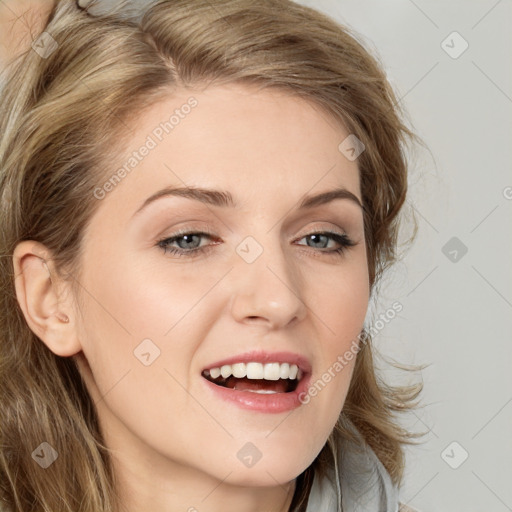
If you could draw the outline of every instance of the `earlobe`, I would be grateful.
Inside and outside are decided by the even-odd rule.
[[[17,299],[29,328],[47,345],[49,349],[57,355],[65,357],[78,353],[82,348],[78,339],[75,326],[71,319],[72,315],[71,305],[67,303],[60,303],[59,299],[67,284],[57,278],[57,273],[54,271],[49,252],[44,245],[33,241],[22,241],[16,247],[13,254],[13,262],[15,277],[15,287]]]

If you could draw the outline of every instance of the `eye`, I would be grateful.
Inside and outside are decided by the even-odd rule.
[[[212,246],[201,246],[200,242],[202,238],[207,238],[211,239],[212,237],[209,233],[203,232],[195,232],[181,231],[170,237],[160,240],[157,245],[164,250],[164,254],[167,253],[179,256],[195,255],[199,252],[203,252],[212,248]],[[172,244],[177,244],[179,247],[173,247]]]
[[[181,257],[194,257],[211,250],[218,244],[201,245],[201,240],[206,238],[211,240],[214,238],[213,234],[206,232],[183,230],[169,237],[160,240],[156,243],[165,253]],[[314,232],[304,236],[299,240],[310,239],[314,245],[308,245],[311,249],[320,249],[314,252],[326,253],[332,255],[341,255],[348,248],[357,245],[344,233],[328,232]],[[330,240],[334,241],[340,247],[328,249],[325,245],[328,245]]]
[[[323,246],[327,243],[328,245],[330,239],[337,243],[340,247],[332,249],[319,251],[320,252],[337,255],[341,255],[348,248],[357,245],[345,234],[333,232],[315,232],[304,236],[304,237],[299,240],[308,239],[313,241],[313,248],[326,249],[328,248]]]

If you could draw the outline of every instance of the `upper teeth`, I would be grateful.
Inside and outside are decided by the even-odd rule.
[[[303,373],[296,364],[281,363],[268,363],[264,364],[256,362],[250,362],[248,363],[238,363],[231,365],[225,365],[205,371],[205,373],[215,379],[221,376],[225,378],[232,376],[239,378],[247,377],[249,379],[264,379],[268,380],[291,379],[301,379]]]

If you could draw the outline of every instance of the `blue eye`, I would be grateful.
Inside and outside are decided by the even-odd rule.
[[[329,239],[337,243],[339,247],[334,249],[319,251],[325,253],[333,255],[340,255],[344,253],[347,248],[358,245],[347,236],[349,235],[332,232],[314,232],[316,233],[311,233],[302,238],[301,240],[307,238],[317,245],[309,247],[322,249],[324,247],[318,247],[318,245],[323,246],[323,241],[327,241],[327,245],[329,243]]]
[[[212,237],[209,233],[201,232],[195,232],[181,231],[170,237],[160,240],[159,240],[157,245],[164,251],[164,254],[169,254],[179,256],[195,256],[199,253],[202,253],[211,249],[213,245],[203,246],[198,245],[201,238],[207,238],[211,239]],[[179,247],[172,247],[171,244],[177,244]]]
[[[159,240],[157,244],[166,254],[174,255],[180,257],[194,257],[211,250],[215,244],[205,245],[201,245],[201,239],[205,238],[212,239],[212,235],[205,232],[183,231],[177,233],[170,237]],[[315,245],[309,247],[320,249],[318,252],[333,255],[341,255],[348,248],[357,245],[345,234],[330,232],[315,232],[304,236],[300,240],[307,239],[312,240]],[[329,244],[329,240],[336,242],[339,246],[338,248],[326,250],[325,243]],[[174,243],[179,247],[173,246]]]

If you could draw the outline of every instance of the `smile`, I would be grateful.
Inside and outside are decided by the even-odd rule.
[[[295,364],[274,362],[266,363],[254,362],[227,364],[202,371],[203,377],[216,385],[227,388],[240,391],[245,391],[262,394],[288,393],[295,391],[304,374],[302,370]]]

